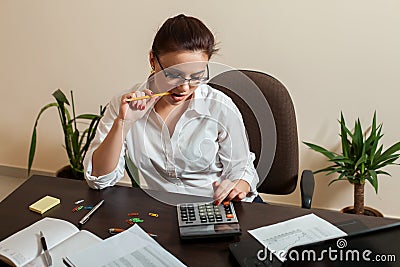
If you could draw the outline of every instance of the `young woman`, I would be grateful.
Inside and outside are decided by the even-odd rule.
[[[205,84],[209,77],[208,63],[212,55],[216,52],[214,36],[206,26],[198,19],[180,14],[165,21],[155,36],[149,58],[152,74],[143,85],[137,85],[133,91],[113,99],[110,103],[84,161],[85,169],[85,177],[89,185],[94,188],[102,188],[113,185],[124,176],[125,152],[140,171],[149,189],[179,193],[213,197],[217,205],[224,200],[253,201],[257,195],[256,188],[258,177],[253,164],[254,154],[250,152],[241,115],[237,108],[229,97]],[[163,92],[167,94],[160,97],[151,97],[155,94]]]

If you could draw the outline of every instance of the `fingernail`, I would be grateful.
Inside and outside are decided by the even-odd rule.
[[[141,110],[144,110],[146,108],[143,106],[141,106]]]
[[[151,91],[150,94],[153,95],[155,93]]]

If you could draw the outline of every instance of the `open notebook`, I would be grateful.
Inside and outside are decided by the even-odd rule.
[[[43,253],[39,234],[41,230],[45,236],[49,251],[53,261],[53,266],[65,266],[62,261],[63,256],[74,253],[77,251],[102,242],[102,239],[91,233],[85,230],[80,231],[77,227],[68,221],[46,217],[14,234],[0,242],[0,259],[12,266],[46,266],[46,262]]]
[[[43,267],[47,266],[40,241],[40,231],[44,234],[54,267],[67,265],[80,267],[95,266],[168,266],[186,266],[166,250],[136,224],[123,232],[103,240],[92,233],[85,230],[80,230],[74,225],[68,221],[47,217],[29,226],[0,242],[0,259],[8,264],[12,266],[36,266]]]

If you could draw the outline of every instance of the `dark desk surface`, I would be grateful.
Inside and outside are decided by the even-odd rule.
[[[242,203],[236,203],[235,207],[242,231],[240,238],[225,240],[214,240],[183,242],[179,239],[176,211],[176,207],[162,203],[150,197],[142,190],[133,188],[116,186],[101,190],[89,189],[85,181],[80,181],[60,178],[41,176],[32,176],[15,191],[0,203],[1,224],[0,231],[0,241],[7,237],[44,217],[52,217],[64,219],[77,224],[87,211],[72,212],[75,200],[84,199],[84,205],[93,205],[102,199],[106,199],[103,205],[83,227],[103,238],[109,237],[108,229],[113,227],[126,228],[130,226],[124,221],[128,218],[127,214],[131,212],[139,212],[144,222],[139,224],[143,229],[158,235],[157,241],[165,248],[188,266],[229,266],[234,264],[228,250],[228,244],[242,240],[252,238],[246,231],[252,229],[286,220],[313,212],[319,216],[335,224],[356,218],[364,223],[369,228],[385,225],[398,221],[393,219],[351,215],[337,212],[316,209],[308,210],[295,207],[280,206],[264,204]],[[61,204],[42,215],[29,211],[28,206],[45,195],[51,195],[61,199]],[[148,211],[160,214],[158,218],[154,218],[147,215]]]

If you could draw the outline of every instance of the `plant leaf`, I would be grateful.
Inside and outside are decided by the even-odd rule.
[[[361,164],[366,162],[365,161],[367,160],[367,155],[365,154],[360,157],[362,158],[359,158],[355,165],[355,169],[356,168]]]
[[[348,155],[350,148],[350,144],[347,138],[347,132],[349,132],[349,131],[346,126],[344,117],[342,111],[341,114],[341,118],[340,122],[341,128],[341,132],[340,137],[341,135],[342,149],[343,155],[344,157],[348,157]]]
[[[37,128],[38,122],[43,112],[52,107],[58,107],[58,103],[52,103],[45,105],[39,112],[36,118],[32,135],[28,159],[28,176],[30,173],[33,162],[36,148],[37,136]]]
[[[379,170],[375,172],[378,174],[379,174],[391,176],[392,175],[387,172],[380,170]]]
[[[330,159],[334,158],[336,155],[335,153],[331,152],[326,149],[322,147],[311,143],[306,142],[302,142],[305,144],[315,151],[320,153],[329,158]]]
[[[92,114],[82,114],[74,118],[77,120],[78,119],[85,119],[90,120],[99,119],[103,116]]]
[[[371,184],[374,188],[376,193],[378,193],[378,180],[377,173],[373,170],[369,170],[368,172],[369,174],[370,175],[365,178],[371,183]]]
[[[385,161],[384,161],[380,164],[374,167],[376,168],[373,169],[377,170],[388,165],[392,165],[396,163],[393,162],[396,161],[400,156],[400,155],[394,155],[392,156]]]
[[[33,161],[36,148],[36,141],[37,139],[36,128],[35,126],[32,134],[30,147],[28,161],[28,176],[29,176],[31,169]]]
[[[379,143],[379,141],[383,135],[381,135],[382,123],[380,126],[379,124],[377,131],[375,135],[370,137],[371,139],[372,145],[369,151],[368,152],[370,156],[370,161],[372,165],[373,162],[376,154],[376,150]]]
[[[400,142],[398,142],[394,144],[385,151],[383,153],[381,156],[381,157],[385,157],[397,152],[400,151]]]
[[[68,100],[63,92],[59,89],[57,89],[54,93],[53,91],[53,96],[57,101],[58,102],[64,103],[68,105],[70,105]]]

